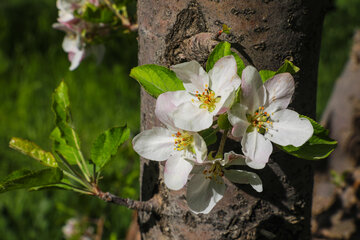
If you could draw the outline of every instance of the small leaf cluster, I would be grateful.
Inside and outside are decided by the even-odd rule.
[[[70,103],[67,85],[62,81],[53,94],[53,100],[52,109],[55,114],[55,127],[50,136],[52,143],[52,151],[50,152],[44,150],[34,143],[28,140],[15,137],[10,140],[10,147],[36,160],[46,168],[35,171],[25,169],[16,171],[9,175],[0,182],[0,193],[17,189],[21,189],[38,190],[52,188],[57,188],[76,191],[84,194],[93,195],[99,195],[101,191],[98,186],[98,183],[101,178],[101,172],[111,159],[112,156],[116,154],[119,147],[126,142],[130,135],[130,129],[126,126],[114,127],[104,132],[97,137],[92,146],[90,159],[85,159],[81,149],[80,139],[73,126],[70,110]]]

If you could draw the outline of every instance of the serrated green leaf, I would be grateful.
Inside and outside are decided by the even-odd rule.
[[[129,137],[130,133],[130,129],[125,126],[121,127],[115,127],[108,130],[103,133],[97,137],[92,146],[91,151],[91,159],[100,170],[110,161],[112,155],[116,154],[117,151],[120,145],[124,143]]]
[[[75,164],[80,161],[81,157],[80,142],[78,135],[72,127],[71,124],[70,103],[68,93],[68,89],[65,83],[61,82],[58,88],[54,91],[53,96],[53,101],[52,108],[55,114],[55,120],[56,126],[50,136],[53,141],[53,150],[58,152],[65,157],[66,160],[71,164]]]
[[[58,166],[56,161],[53,155],[49,152],[47,152],[42,149],[34,143],[28,140],[23,139],[14,137],[10,140],[9,146],[14,149],[20,152],[37,160],[42,164],[46,166],[52,167],[56,167]]]
[[[174,72],[165,67],[153,64],[147,64],[149,65],[144,65],[133,68],[130,73],[130,76],[139,82],[140,85],[152,96],[156,98],[161,94],[165,92],[172,91],[184,90],[185,89],[181,80],[177,78]]]
[[[260,71],[259,72],[259,73],[261,77],[263,83],[264,83],[269,79],[273,77],[276,73],[276,72],[269,70],[262,70]]]
[[[277,70],[276,74],[288,72],[288,73],[293,74],[297,73],[300,69],[300,68],[294,65],[291,61],[287,60],[285,60],[284,64]]]
[[[285,146],[277,146],[282,150],[290,154],[299,158],[310,160],[316,160],[323,159],[329,156],[335,149],[337,145],[337,141],[334,140],[328,137],[328,131],[314,120],[304,115],[300,115],[300,117],[307,118],[311,123],[314,129],[313,136],[303,145],[299,147],[295,147],[291,145]]]
[[[58,168],[52,168],[48,169],[45,169],[37,171],[23,170],[19,170],[14,172],[7,176],[4,180],[0,182],[0,193],[1,193],[13,190],[20,189],[36,187],[45,185],[54,184],[60,183],[61,179],[62,179],[63,175],[62,171]]]
[[[232,126],[228,119],[228,114],[226,113],[222,114],[218,117],[218,118],[217,122],[220,129],[226,130],[231,128]]]
[[[231,51],[231,44],[227,42],[222,42],[216,45],[216,46],[208,58],[206,65],[206,71],[209,72],[213,67],[218,60],[225,56],[232,55],[234,56],[237,64],[237,72],[240,77],[242,73],[242,72],[245,67],[245,66],[242,60],[235,52]]]
[[[204,130],[198,133],[200,134],[200,135],[204,140],[207,146],[211,145],[215,143],[216,143],[217,139],[217,130],[213,129],[214,128],[211,128]]]

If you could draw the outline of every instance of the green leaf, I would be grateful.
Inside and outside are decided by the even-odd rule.
[[[259,73],[261,77],[263,83],[264,83],[269,79],[273,77],[276,73],[276,72],[269,70],[262,70],[260,71],[259,72]]]
[[[14,149],[20,152],[37,160],[42,164],[49,167],[56,167],[58,166],[56,161],[53,155],[49,152],[47,152],[42,149],[34,143],[30,141],[24,139],[13,137],[10,141],[9,146]]]
[[[276,74],[288,72],[288,73],[293,74],[297,73],[300,69],[300,68],[294,65],[291,61],[287,60],[285,60],[284,64],[277,70]]]
[[[269,79],[276,75],[277,74],[288,72],[288,73],[293,74],[297,73],[300,69],[300,68],[294,65],[291,61],[287,60],[285,60],[284,64],[275,72],[276,71],[267,70],[263,70],[259,71],[259,73],[264,84],[268,79]]]
[[[211,145],[216,143],[217,139],[217,130],[212,128],[210,128],[205,130],[204,130],[200,132],[199,133],[202,138],[203,138],[206,143],[207,146]]]
[[[70,103],[68,93],[68,89],[65,83],[61,82],[59,86],[53,94],[53,101],[52,108],[55,114],[55,121],[56,125],[55,129],[51,133],[50,137],[53,141],[53,150],[58,152],[65,157],[66,160],[71,164],[75,164],[80,161],[82,157],[80,147],[80,141],[78,136],[74,129],[72,128],[71,124]]]
[[[152,96],[156,98],[161,94],[165,92],[172,91],[184,90],[185,89],[181,80],[177,78],[174,72],[165,67],[153,64],[147,64],[149,65],[144,65],[133,68],[130,73],[130,76],[138,81],[141,86]]]
[[[335,149],[337,145],[337,141],[334,140],[328,137],[328,131],[314,120],[306,116],[300,115],[300,117],[307,118],[311,123],[314,129],[313,136],[303,145],[299,147],[295,147],[291,145],[285,146],[277,146],[282,150],[290,154],[299,158],[310,160],[316,160],[323,159],[329,156]]]
[[[50,135],[50,139],[53,140],[53,151],[56,152],[60,153],[69,163],[69,164],[74,165],[81,161],[79,153],[77,149],[67,144],[66,140],[62,137],[60,129],[57,126],[52,132]]]
[[[231,51],[231,44],[227,42],[222,42],[216,45],[216,46],[208,58],[206,65],[206,71],[209,72],[213,67],[218,60],[225,56],[232,55],[234,56],[237,64],[237,72],[240,77],[242,73],[242,72],[245,67],[245,66],[242,60],[235,52]]]
[[[60,183],[61,179],[62,179],[63,175],[62,171],[57,168],[53,168],[49,169],[45,169],[37,171],[23,170],[18,170],[14,172],[7,176],[4,180],[0,182],[0,193],[18,189],[29,188],[47,185],[52,184]]]
[[[231,128],[232,126],[228,119],[228,114],[226,113],[222,114],[218,117],[218,118],[217,122],[220,129],[226,130]]]
[[[121,127],[115,127],[110,129],[99,135],[93,144],[91,150],[91,159],[99,169],[103,168],[110,160],[112,155],[116,154],[117,151],[120,145],[124,143],[129,137],[130,133],[130,129],[125,126]]]

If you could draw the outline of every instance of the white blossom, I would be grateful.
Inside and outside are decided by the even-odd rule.
[[[275,143],[282,146],[292,145],[298,147],[304,144],[313,134],[313,127],[308,119],[299,117],[299,114],[292,110],[286,109],[290,102],[295,88],[293,77],[288,73],[281,73],[268,80],[263,85],[260,75],[254,67],[249,66],[244,69],[242,76],[241,95],[240,103],[235,104],[229,112],[229,120],[233,126],[232,133],[235,137],[242,137],[241,143],[244,155],[246,156],[246,162],[250,167],[258,169],[265,167],[273,148],[271,142]]]
[[[207,154],[207,149],[206,144],[202,137],[197,133],[183,130],[175,127],[173,124],[173,119],[167,113],[163,107],[168,107],[158,103],[167,99],[167,94],[163,94],[158,97],[156,108],[156,115],[168,128],[156,127],[142,132],[133,138],[133,144],[134,150],[141,156],[147,159],[155,161],[166,161],[164,172],[164,181],[168,188],[175,190],[181,189],[187,182],[189,173],[190,173],[195,163],[202,163]]]
[[[236,62],[233,56],[226,56],[217,61],[212,69],[207,74],[198,62],[194,61],[179,64],[170,67],[176,74],[178,78],[182,80],[186,90],[182,91],[167,92],[167,101],[163,101],[158,104],[174,106],[173,108],[165,107],[173,117],[174,121],[174,125],[178,128],[190,131],[200,131],[208,128],[212,125],[214,116],[227,110],[233,102],[235,91],[240,86],[240,79],[237,74],[237,67]]]

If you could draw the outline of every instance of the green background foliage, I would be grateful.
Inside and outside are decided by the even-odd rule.
[[[78,69],[73,72],[68,71],[69,63],[66,55],[60,47],[65,33],[51,29],[51,25],[56,21],[57,13],[54,0],[13,0],[0,2],[0,180],[12,171],[25,167],[34,170],[43,168],[38,162],[9,148],[8,144],[12,136],[33,140],[44,150],[51,150],[51,143],[48,137],[54,126],[54,117],[51,111],[51,94],[63,79],[68,83],[73,121],[82,143],[82,148],[86,158],[90,158],[90,147],[99,134],[113,126],[120,126],[126,122],[131,129],[132,136],[139,131],[139,84],[128,76],[130,69],[136,65],[137,49],[135,35],[128,35],[114,39],[106,44],[107,51],[103,62],[100,66],[96,65],[94,59],[88,58],[83,61]],[[1,239],[13,240],[26,239],[62,239],[61,228],[70,217],[85,216],[95,219],[103,216],[105,220],[104,239],[123,239],[130,220],[131,211],[121,207],[105,203],[95,198],[64,191],[42,191],[29,193],[23,190],[0,194],[0,227]],[[319,70],[318,110],[316,115],[320,117],[329,96],[334,82],[341,72],[348,56],[354,28],[360,26],[360,2],[356,0],[336,0],[336,9],[329,13],[325,20]],[[101,185],[104,191],[109,191],[124,197],[138,198],[138,174],[139,165],[138,158],[128,142],[118,153],[104,170],[104,178]]]

